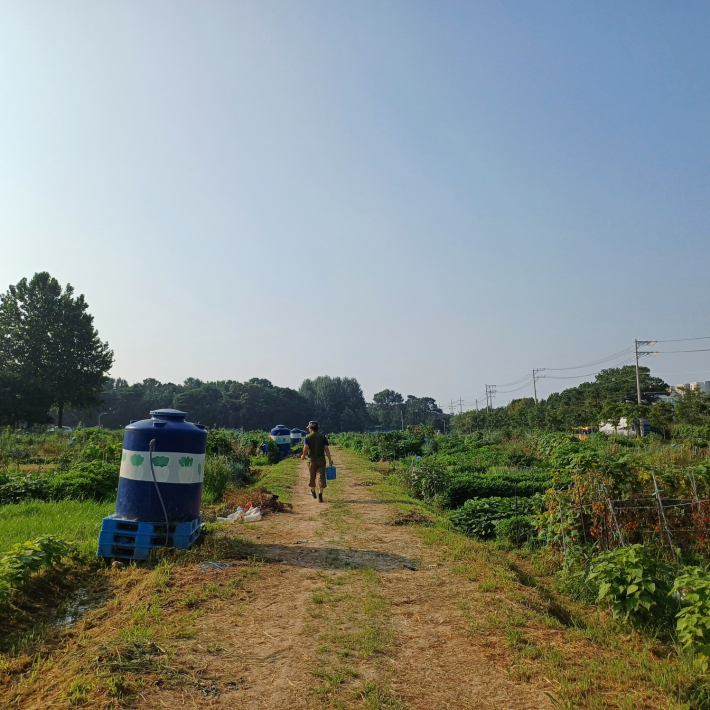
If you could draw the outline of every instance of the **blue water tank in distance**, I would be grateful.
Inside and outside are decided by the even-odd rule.
[[[297,445],[302,443],[305,437],[305,432],[301,429],[295,428],[291,429],[290,436],[292,445]]]
[[[279,449],[280,456],[281,460],[290,454],[291,438],[291,430],[283,424],[279,424],[270,431],[270,438],[274,440]]]
[[[116,518],[146,522],[163,522],[164,515],[156,489],[150,466],[150,441],[156,439],[153,454],[153,469],[171,523],[193,520],[199,517],[204,473],[207,433],[204,426],[186,422],[187,413],[172,409],[150,411],[151,419],[136,421],[126,426],[125,431],[116,506]]]

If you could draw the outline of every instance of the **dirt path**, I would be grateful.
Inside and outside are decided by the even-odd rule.
[[[414,710],[438,708],[527,709],[550,707],[548,699],[539,688],[510,680],[501,651],[470,632],[470,619],[466,618],[462,584],[409,527],[392,525],[397,504],[375,500],[353,453],[338,452],[338,481],[328,488],[324,505],[313,500],[308,489],[305,464],[300,464],[299,479],[292,496],[293,512],[267,518],[259,524],[235,527],[250,542],[249,553],[263,562],[247,606],[237,611],[230,602],[219,604],[197,621],[197,638],[180,653],[182,663],[192,666],[222,690],[211,695],[202,688],[153,690],[139,707],[230,707],[284,709],[330,707],[408,708]]]

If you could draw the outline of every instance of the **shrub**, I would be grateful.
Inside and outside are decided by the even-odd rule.
[[[119,470],[116,464],[95,460],[87,462],[76,464],[68,471],[58,471],[54,474],[47,476],[46,485],[48,496],[51,500],[85,500],[92,499],[98,501],[108,500],[116,495],[119,479]]]
[[[598,602],[608,601],[615,617],[620,617],[638,624],[659,619],[670,606],[669,599],[670,586],[668,582],[670,575],[670,568],[638,543],[627,547],[622,547],[604,552],[593,559],[588,581],[596,580],[599,584]]]
[[[536,526],[532,517],[523,515],[522,516],[506,518],[498,523],[495,528],[495,535],[497,539],[509,541],[519,544],[527,541],[536,535]]]
[[[31,542],[18,543],[12,546],[7,554],[0,558],[0,603],[6,602],[12,591],[28,581],[31,575],[44,567],[50,568],[59,562],[62,558],[76,551],[76,546],[49,534],[38,538]]]
[[[203,500],[208,504],[212,504],[221,501],[225,490],[230,483],[239,483],[246,473],[243,465],[239,462],[230,460],[227,456],[210,456],[206,458],[203,485]]]
[[[225,429],[210,429],[207,434],[206,453],[212,456],[230,456],[234,451],[233,446],[234,438]]]
[[[413,461],[412,467],[407,470],[406,477],[408,485],[417,496],[427,501],[431,501],[442,491],[446,491],[449,483],[449,475],[444,466],[436,462],[425,458],[418,461]]]

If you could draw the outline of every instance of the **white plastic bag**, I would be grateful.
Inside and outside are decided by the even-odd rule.
[[[261,520],[262,516],[259,507],[254,507],[247,511],[244,517],[245,522],[255,522]]]
[[[239,519],[245,515],[244,510],[239,506],[236,511],[226,517],[218,517],[217,520],[219,522],[233,522]]]

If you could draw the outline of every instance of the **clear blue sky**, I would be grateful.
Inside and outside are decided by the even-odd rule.
[[[152,376],[164,381],[264,377],[288,387],[320,374],[358,377],[368,397],[386,386],[408,394],[474,400],[488,383],[509,382],[533,368],[583,364],[643,339],[710,336],[710,70],[710,5],[706,2],[424,2],[179,1],[63,2],[20,0],[0,5],[0,288],[43,269],[85,294],[101,335],[116,351],[114,374],[133,381]],[[674,382],[710,378],[710,353],[658,356],[647,364]],[[541,380],[540,395],[578,382]]]

